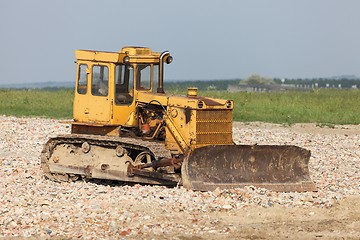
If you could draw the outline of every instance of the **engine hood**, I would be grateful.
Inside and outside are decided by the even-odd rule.
[[[170,95],[154,93],[144,92],[139,92],[137,98],[138,102],[160,104],[164,106],[170,106],[186,108],[199,109],[233,109],[233,100],[228,100],[212,98],[201,96],[196,96],[174,95]]]

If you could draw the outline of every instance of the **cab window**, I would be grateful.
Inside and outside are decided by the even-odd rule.
[[[153,93],[157,93],[158,92],[159,82],[159,67],[158,65],[154,65],[153,68],[153,79],[152,83],[153,81],[152,91]]]
[[[87,90],[87,65],[85,64],[80,64],[79,67],[78,72],[78,76],[77,83],[78,81],[77,88],[77,92],[80,94],[86,94]]]
[[[136,86],[136,89],[139,90],[150,90],[151,84],[150,85],[151,75],[151,65],[150,65],[141,64],[137,65]]]
[[[115,68],[115,103],[118,104],[131,104],[133,101],[133,88],[134,70],[133,66],[129,65],[117,65]]]
[[[97,65],[92,67],[92,74],[91,89],[92,95],[97,96],[107,96],[108,94],[108,78],[109,80],[108,67],[106,66]]]

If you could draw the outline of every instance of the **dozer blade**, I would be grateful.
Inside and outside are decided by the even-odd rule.
[[[211,191],[217,188],[223,189],[234,188],[249,186],[261,187],[275,191],[284,192],[288,192],[295,191],[299,192],[310,191],[316,191],[316,187],[310,178],[309,173],[308,164],[311,153],[310,151],[296,146],[260,145],[211,145],[195,149],[190,153],[188,157],[184,160],[182,168],[182,176],[183,186],[189,189],[204,191]]]

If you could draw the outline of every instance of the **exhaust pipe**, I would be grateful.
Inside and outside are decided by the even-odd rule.
[[[163,51],[160,56],[159,71],[159,80],[158,84],[157,93],[164,93],[163,85],[164,69],[164,60],[166,56],[166,63],[169,64],[171,63],[173,59],[169,52],[170,51]]]

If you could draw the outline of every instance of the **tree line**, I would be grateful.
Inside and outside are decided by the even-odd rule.
[[[218,90],[223,91],[227,90],[229,85],[231,86],[242,85],[279,85],[283,84],[290,85],[294,85],[300,88],[305,86],[309,88],[360,88],[360,78],[353,77],[351,78],[344,77],[342,78],[298,78],[294,79],[286,78],[273,78],[263,77],[259,75],[252,75],[244,79],[213,80],[205,80],[181,81],[165,82],[165,90],[174,91],[186,91],[187,88],[192,87],[196,87],[200,90],[206,91],[211,90]]]

